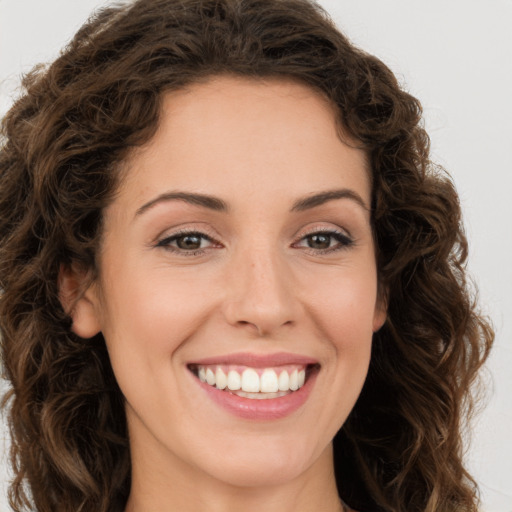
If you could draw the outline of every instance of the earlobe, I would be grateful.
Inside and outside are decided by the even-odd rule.
[[[377,332],[383,326],[386,321],[387,317],[387,307],[388,295],[387,291],[383,292],[384,291],[379,290],[377,301],[375,308],[374,316],[373,321],[373,333]]]
[[[64,310],[72,319],[72,331],[83,339],[91,338],[101,331],[101,327],[98,315],[99,310],[97,295],[94,288],[94,284],[90,284],[89,274],[87,271],[79,270],[71,266],[61,265],[58,280],[59,298]]]
[[[382,307],[378,305],[375,311],[373,322],[373,331],[374,333],[378,331],[384,324],[386,320],[387,316],[387,311],[385,307]]]

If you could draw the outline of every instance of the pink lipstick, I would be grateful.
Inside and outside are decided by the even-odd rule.
[[[265,354],[240,353],[197,360],[187,365],[189,369],[195,376],[197,383],[212,401],[232,414],[245,419],[258,420],[274,420],[290,415],[305,403],[313,386],[320,367],[316,360],[305,356],[287,353]]]

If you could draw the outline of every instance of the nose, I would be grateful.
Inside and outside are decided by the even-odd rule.
[[[294,290],[294,280],[291,272],[283,258],[269,250],[260,250],[254,251],[254,246],[252,251],[243,251],[230,263],[229,274],[226,280],[226,287],[227,295],[224,302],[224,315],[228,323],[237,327],[244,327],[262,337],[273,335],[283,327],[295,324],[299,316],[300,305]]]

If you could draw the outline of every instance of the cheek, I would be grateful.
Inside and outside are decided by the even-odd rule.
[[[313,319],[313,325],[325,351],[318,383],[323,395],[313,416],[316,423],[323,426],[326,439],[332,439],[336,433],[346,420],[357,400],[366,379],[371,355],[376,297],[376,277],[371,265],[358,269],[354,265],[332,271],[329,279],[325,276],[321,279],[316,279],[314,284],[303,289],[309,298],[309,318]]]
[[[151,276],[147,274],[136,278],[136,273],[125,273],[121,279],[114,270],[111,275],[110,285],[106,285],[108,301],[104,306],[103,323],[103,331],[112,356],[121,348],[129,346],[132,351],[139,356],[143,353],[148,357],[159,357],[171,353],[198,328],[207,315],[210,307],[210,295],[196,286],[192,280],[173,275],[171,280],[165,271]],[[126,275],[132,275],[133,279],[126,279]]]
[[[335,411],[335,427],[340,428],[338,413],[343,422],[356,400],[365,381],[371,356],[376,299],[376,277],[371,266],[367,266],[365,270],[353,267],[344,269],[330,279],[321,280],[322,286],[311,287],[307,292],[311,299],[309,303],[311,316],[314,320],[316,329],[320,329],[319,336],[328,350],[328,361],[325,365],[326,376],[334,393],[330,397],[333,401],[330,411]]]
[[[348,269],[329,279],[325,279],[308,288],[306,293],[309,297],[309,303],[319,324],[329,333],[329,338],[348,348],[350,344],[359,342],[372,337],[376,305],[376,279],[371,269],[366,272],[352,272]]]

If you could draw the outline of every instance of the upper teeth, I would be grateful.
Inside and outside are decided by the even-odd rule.
[[[283,369],[266,368],[257,370],[253,368],[237,369],[227,367],[213,366],[198,366],[198,376],[200,380],[220,389],[227,389],[234,391],[241,390],[247,392],[256,393],[260,392],[267,393],[274,393],[280,391],[296,391],[304,385],[306,373],[304,366],[287,367]]]

